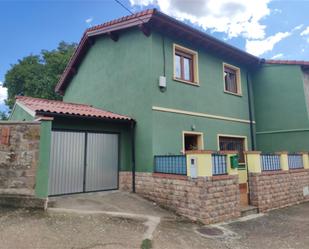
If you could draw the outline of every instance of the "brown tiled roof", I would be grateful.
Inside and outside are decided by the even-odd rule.
[[[294,65],[309,66],[309,61],[292,60],[266,60],[266,64],[275,64],[290,65]]]
[[[76,72],[77,69],[87,51],[93,43],[93,40],[95,36],[106,34],[112,34],[112,32],[118,32],[125,29],[137,26],[147,26],[160,31],[161,32],[179,36],[179,35],[184,39],[188,38],[191,41],[195,41],[198,46],[204,46],[205,48],[222,55],[223,56],[237,59],[241,62],[250,65],[255,65],[259,63],[259,58],[235,47],[219,40],[211,36],[169,16],[155,9],[149,9],[137,13],[107,22],[106,23],[89,28],[85,31],[81,40],[76,50],[72,56],[57,85],[56,84],[55,91],[59,93],[63,93],[72,78]]]
[[[22,96],[16,96],[16,102],[21,104],[37,114],[50,115],[52,116],[56,114],[65,115],[71,115],[81,117],[99,118],[103,119],[122,120],[128,120],[126,121],[132,120],[130,117],[117,114],[90,106],[91,105],[71,103],[60,101],[52,100],[37,98]]]
[[[133,15],[129,15],[116,19],[113,20],[105,23],[88,28],[85,32],[86,33],[102,29],[103,28],[117,24],[125,22],[130,20],[144,17],[146,15],[151,15],[157,10],[153,9],[148,9],[134,14]],[[141,21],[139,22],[145,21],[141,19]]]

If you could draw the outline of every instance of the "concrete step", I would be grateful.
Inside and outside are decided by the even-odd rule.
[[[242,217],[254,214],[258,214],[259,212],[257,207],[253,206],[249,206],[251,205],[242,207],[241,212],[241,217]]]

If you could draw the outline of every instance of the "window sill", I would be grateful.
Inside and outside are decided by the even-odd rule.
[[[197,82],[193,82],[179,79],[175,77],[173,77],[173,80],[176,81],[187,84],[198,87],[200,87],[199,83]]]
[[[240,97],[244,96],[240,93],[235,93],[228,91],[224,90],[224,93],[236,96]]]

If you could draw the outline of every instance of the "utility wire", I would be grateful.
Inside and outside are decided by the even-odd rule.
[[[127,11],[131,14],[133,15],[136,13],[134,13],[128,8],[119,0],[114,0],[114,1]],[[144,20],[143,20],[138,17],[136,18],[141,21],[143,23],[145,23]]]

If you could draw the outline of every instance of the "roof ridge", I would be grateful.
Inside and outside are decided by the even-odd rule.
[[[127,21],[131,19],[140,17],[146,15],[155,13],[157,10],[156,8],[152,8],[150,9],[142,10],[142,11],[134,13],[130,15],[123,16],[119,18],[113,19],[109,21],[105,22],[101,24],[96,25],[86,29],[87,30],[83,33],[91,32],[95,30],[97,30],[106,26],[109,26],[113,24],[125,21]]]

